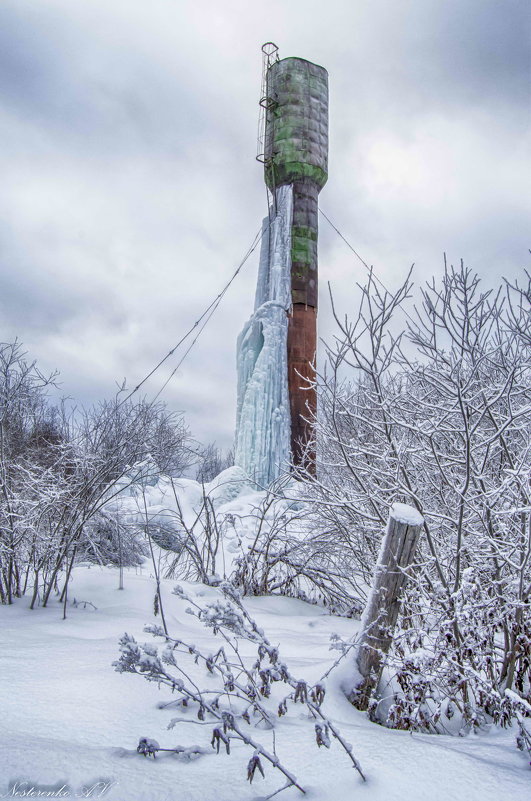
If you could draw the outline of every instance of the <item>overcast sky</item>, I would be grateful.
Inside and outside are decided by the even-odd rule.
[[[113,394],[124,377],[133,386],[182,335],[221,289],[250,244],[265,212],[266,196],[260,164],[255,161],[262,42],[274,40],[283,56],[300,56],[328,68],[330,87],[330,141],[329,182],[320,195],[321,206],[388,286],[396,286],[414,261],[416,283],[440,272],[444,250],[453,263],[462,258],[491,285],[529,265],[531,201],[530,192],[531,4],[524,0],[142,0],[0,0],[0,340],[19,338],[43,369],[60,369],[63,393],[84,404]],[[231,445],[235,410],[235,338],[252,310],[258,253],[246,265],[194,350],[162,396],[172,408],[183,410],[196,438]],[[321,337],[333,333],[325,283],[330,280],[341,310],[348,312],[355,302],[354,284],[363,278],[363,268],[323,220],[320,233]],[[156,393],[176,361],[150,381],[148,392]]]

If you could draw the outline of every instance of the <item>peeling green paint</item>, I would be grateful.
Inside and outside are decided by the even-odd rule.
[[[292,240],[291,255],[292,263],[310,265],[315,262],[316,254],[316,247],[317,233],[308,229],[308,233],[303,234],[295,232],[301,230],[294,227],[292,229]]]
[[[280,162],[278,154],[273,158],[273,163],[265,167],[266,182],[269,188],[272,189],[285,183],[290,183],[303,178],[308,178],[314,180],[317,185],[321,188],[325,185],[328,176],[322,168],[311,164],[298,161],[284,161]]]
[[[316,242],[317,240],[317,232],[314,228],[307,226],[295,226],[295,224],[292,228],[292,236],[299,238],[310,239]]]

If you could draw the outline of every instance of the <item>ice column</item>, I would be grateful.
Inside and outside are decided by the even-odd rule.
[[[290,463],[290,410],[288,389],[287,349],[288,315],[291,305],[291,239],[293,196],[291,183],[275,189],[276,211],[263,221],[263,234],[254,312],[238,338],[237,351],[238,389],[235,452],[235,463],[242,468],[259,487],[267,487]]]

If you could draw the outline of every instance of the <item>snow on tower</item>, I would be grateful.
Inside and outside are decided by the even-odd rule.
[[[327,181],[328,153],[328,77],[324,68],[299,58],[276,59],[276,45],[264,44],[265,66],[261,104],[264,114],[263,151],[258,158],[264,162],[265,180],[272,199],[269,216],[265,219],[254,313],[238,339],[238,397],[235,460],[258,484],[265,486],[277,477],[292,459],[296,465],[301,463],[306,444],[311,437],[310,424],[305,420],[316,411],[316,392],[311,386],[317,339],[316,331],[318,286],[317,265],[318,193]]]

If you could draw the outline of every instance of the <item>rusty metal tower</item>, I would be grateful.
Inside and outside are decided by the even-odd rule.
[[[305,445],[312,436],[306,419],[316,412],[316,391],[309,386],[314,377],[312,366],[315,362],[317,339],[318,273],[318,195],[328,178],[328,73],[324,68],[303,59],[291,57],[278,60],[272,42],[262,47],[265,57],[263,86],[265,90],[260,102],[265,114],[263,159],[266,184],[274,196],[278,186],[291,184],[293,188],[293,203],[291,237],[291,308],[289,319],[287,346],[288,380],[291,420],[291,452],[295,464],[300,464]]]
[[[326,69],[300,58],[278,59],[276,44],[267,43],[261,48],[264,56],[257,157],[263,164],[268,196],[268,217],[263,221],[261,253],[254,312],[238,338],[238,396],[235,453],[235,462],[260,486],[266,486],[285,472],[291,463],[312,468],[315,461],[308,444],[313,441],[312,418],[316,411],[316,392],[313,386],[317,336],[318,273],[317,269],[318,195],[327,180],[328,146],[328,85]]]

